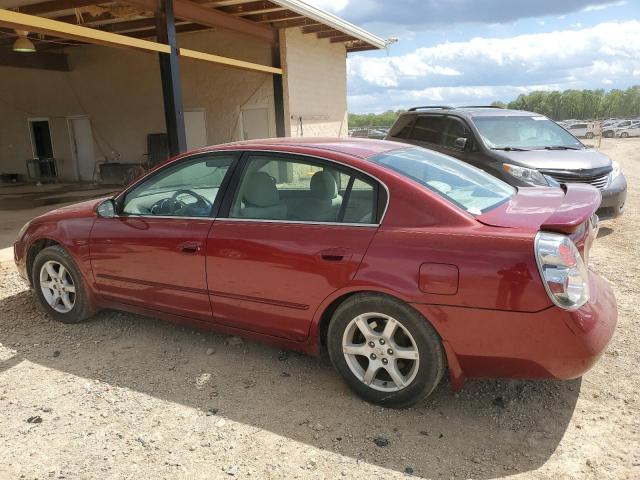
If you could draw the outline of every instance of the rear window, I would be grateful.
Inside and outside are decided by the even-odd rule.
[[[479,215],[506,201],[514,195],[515,191],[513,187],[481,170],[445,155],[418,147],[414,147],[387,152],[372,157],[371,161],[389,168],[415,181],[473,215]]]

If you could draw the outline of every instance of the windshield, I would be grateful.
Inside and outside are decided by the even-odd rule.
[[[377,155],[370,159],[374,162],[387,167],[419,183],[473,215],[479,215],[491,209],[512,197],[516,191],[513,187],[481,170],[466,164],[451,157],[418,147],[395,150]]]
[[[479,131],[485,143],[489,148],[500,149],[517,149],[530,150],[552,148],[583,149],[583,145],[576,138],[554,122],[543,116],[485,116],[473,118],[474,123]]]

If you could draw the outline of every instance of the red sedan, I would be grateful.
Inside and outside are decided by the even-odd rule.
[[[24,225],[15,244],[15,261],[50,316],[65,323],[80,322],[102,308],[115,308],[241,335],[312,354],[326,348],[335,367],[353,390],[370,402],[392,407],[409,406],[432,392],[447,372],[455,389],[468,377],[551,378],[569,379],[584,374],[601,355],[613,333],[618,315],[614,295],[605,281],[587,268],[589,248],[597,233],[598,190],[588,185],[569,185],[562,188],[514,188],[474,167],[433,151],[385,141],[320,139],[278,139],[230,144],[192,152],[166,162],[112,198],[90,201],[52,211]]]

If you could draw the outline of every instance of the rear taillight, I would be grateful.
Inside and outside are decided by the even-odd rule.
[[[568,310],[574,310],[582,306],[589,299],[588,276],[588,271],[575,245],[568,236],[549,232],[538,232],[535,239],[535,254],[538,267],[548,295],[555,305]]]

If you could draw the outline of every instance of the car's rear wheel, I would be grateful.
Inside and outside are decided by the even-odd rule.
[[[594,133],[592,132],[587,132],[586,135],[585,135],[587,139],[593,139],[594,137]]]
[[[51,246],[40,251],[34,260],[32,276],[35,292],[44,310],[55,320],[65,323],[78,323],[89,317],[91,313],[81,275],[75,263],[68,253],[61,246]]]
[[[401,408],[413,405],[431,393],[441,380],[445,369],[445,357],[439,336],[429,322],[411,307],[393,298],[384,295],[367,293],[352,296],[337,308],[330,323],[327,334],[327,344],[330,358],[334,366],[353,390],[367,401],[386,407]]]
[[[627,138],[628,136],[628,132],[622,132],[620,135],[621,138]]]

